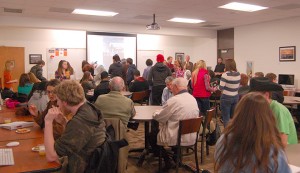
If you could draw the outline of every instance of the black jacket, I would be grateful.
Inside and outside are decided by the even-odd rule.
[[[99,95],[106,94],[110,92],[109,85],[109,81],[101,81],[99,85],[94,89],[94,94],[93,99],[94,103],[97,99]]]
[[[133,64],[132,64],[128,66],[128,68],[126,76],[126,83],[128,86],[133,79],[134,79],[134,75],[133,74],[136,69],[137,69],[135,65]]]
[[[137,92],[149,90],[149,85],[147,81],[142,77],[140,77],[135,80],[133,81],[135,82],[131,82],[129,86],[129,91],[132,92]]]
[[[110,65],[108,73],[111,74],[111,78],[115,77],[116,76],[123,77],[123,67],[121,63],[119,62],[115,62],[117,63],[114,63]]]
[[[150,86],[155,86],[166,85],[165,82],[165,80],[167,77],[172,75],[171,71],[167,66],[162,63],[156,63],[150,70],[148,76],[148,81]]]
[[[118,163],[119,149],[125,146],[128,146],[128,142],[124,139],[116,141],[115,140],[114,133],[115,135],[114,129],[110,126],[105,130],[107,130],[108,138],[102,145],[96,148],[91,157],[89,161],[89,165],[85,171],[85,173],[117,173]]]
[[[43,76],[43,70],[41,66],[37,65],[36,65],[32,67],[30,71],[31,72],[41,81],[45,81],[48,80],[44,77]]]

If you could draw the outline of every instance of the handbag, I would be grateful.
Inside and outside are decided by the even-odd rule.
[[[215,130],[213,132],[209,132],[207,135],[206,144],[210,146],[211,146],[215,145],[221,134],[220,126],[218,124],[216,120]]]

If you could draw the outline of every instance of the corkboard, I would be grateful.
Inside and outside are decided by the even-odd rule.
[[[5,63],[7,60],[11,60],[14,61],[15,66],[12,72],[12,78],[15,79],[19,80],[20,75],[25,72],[25,48],[23,47],[12,47],[0,46],[0,69],[2,85],[3,86],[4,79],[3,78],[3,74],[5,67]],[[13,89],[15,93],[17,91],[18,83],[17,83],[13,85]]]

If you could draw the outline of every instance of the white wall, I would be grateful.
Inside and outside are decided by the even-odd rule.
[[[238,27],[235,28],[234,33],[234,51],[235,57],[237,64],[238,70],[243,73],[247,72],[246,71],[246,61],[254,61],[254,72],[261,71],[265,73],[272,72],[276,74],[295,74],[295,80],[296,87],[300,88],[300,70],[298,69],[300,65],[300,60],[296,58],[296,61],[288,62],[279,62],[279,47],[290,46],[296,46],[296,49],[300,47],[300,17],[295,17],[297,18],[292,18],[281,20],[250,25]]]
[[[165,60],[169,56],[175,57],[175,53],[177,52],[181,53],[185,53],[185,55],[190,55],[191,59],[190,61],[194,63],[200,60],[205,60],[208,66],[213,66],[213,70],[216,64],[217,52],[217,37],[216,33],[210,38],[183,36],[174,36],[154,35],[138,34],[138,50],[163,50],[164,52]]]
[[[28,28],[6,27],[0,27],[0,46],[24,47],[25,47],[25,72],[29,72],[30,68],[34,65],[29,64],[29,54],[42,54],[43,59],[46,63],[46,49],[49,48],[86,48],[86,32],[84,31],[63,30],[39,29]],[[47,76],[47,64],[43,71],[45,76]]]
[[[86,48],[86,31],[47,29],[12,27],[0,27],[0,46],[6,46],[25,47],[25,72],[28,72],[33,65],[29,65],[29,54],[42,54],[43,59],[46,63],[44,70],[44,76],[47,76],[46,48]],[[165,57],[170,55],[174,57],[176,52],[182,52],[191,56],[191,61],[195,62],[201,59],[207,60],[207,66],[215,66],[217,48],[216,47],[217,43],[216,38],[216,31],[215,34],[208,33],[207,37],[201,36],[202,37],[180,36],[154,35],[138,34],[137,43],[138,45],[137,50],[163,50]]]

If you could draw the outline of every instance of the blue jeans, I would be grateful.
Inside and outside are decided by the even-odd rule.
[[[235,107],[238,102],[239,97],[237,96],[233,97],[230,98],[228,97],[222,98],[221,96],[220,103],[222,119],[224,124],[224,127],[226,127],[231,117],[233,116]]]
[[[200,111],[202,115],[206,115],[206,111],[210,109],[210,105],[209,98],[196,98],[197,103],[198,105],[199,111]]]

